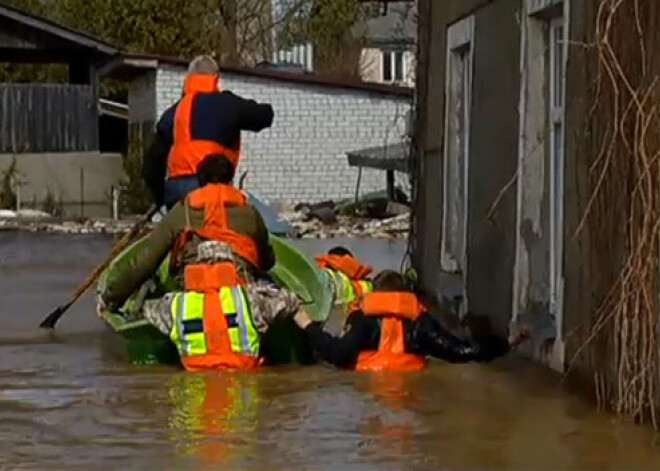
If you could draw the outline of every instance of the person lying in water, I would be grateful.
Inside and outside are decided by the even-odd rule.
[[[361,296],[372,291],[372,283],[366,278],[373,272],[373,268],[360,262],[346,247],[338,246],[329,250],[327,254],[318,256],[314,259],[318,265],[323,271],[332,290],[334,303],[336,305],[349,306],[353,303]]]
[[[510,336],[508,340],[494,336],[483,336],[462,340],[450,334],[430,315],[414,293],[406,289],[403,277],[394,271],[385,270],[376,276],[373,283],[374,291],[362,297],[356,309],[348,316],[343,335],[338,337],[325,332],[320,324],[314,323],[302,308],[293,319],[307,334],[312,345],[323,360],[338,367],[361,371],[418,370],[424,367],[428,356],[454,363],[460,363],[472,361],[486,362],[506,354],[527,337],[527,329],[521,329]]]
[[[231,184],[235,170],[230,161],[219,155],[206,156],[197,169],[197,175],[202,187],[192,192],[161,221],[134,257],[119,262],[116,275],[98,299],[99,309],[116,310],[134,292],[154,274],[168,253],[172,251],[170,273],[184,276],[178,290],[158,300],[145,302],[144,316],[174,342],[187,369],[249,369],[260,365],[259,346],[261,337],[276,318],[293,315],[300,304],[295,294],[278,287],[259,275],[274,266],[275,258],[266,227],[258,211],[248,205],[246,196]]]

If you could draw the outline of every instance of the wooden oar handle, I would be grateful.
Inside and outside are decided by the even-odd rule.
[[[91,275],[89,275],[85,281],[77,287],[68,303],[59,307],[52,312],[44,319],[40,325],[41,328],[49,329],[53,329],[58,321],[62,316],[89,288],[98,278],[100,274],[104,271],[122,250],[126,247],[145,225],[157,210],[156,206],[152,206],[146,215],[135,224],[132,228],[115,246],[111,252],[101,264],[95,268]]]

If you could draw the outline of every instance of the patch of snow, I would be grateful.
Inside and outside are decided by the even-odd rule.
[[[43,211],[31,209],[23,209],[16,212],[16,217],[29,218],[49,218],[52,216],[48,213]]]

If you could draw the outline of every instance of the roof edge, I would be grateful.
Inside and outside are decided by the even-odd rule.
[[[120,50],[115,46],[88,33],[80,31],[58,22],[42,16],[36,15],[21,9],[8,5],[0,0],[0,15],[4,16],[9,19],[44,31],[65,40],[77,43],[85,47],[95,49],[104,54],[111,55],[117,54]]]
[[[393,85],[365,82],[347,79],[341,79],[307,73],[294,73],[282,71],[254,68],[224,66],[220,66],[221,72],[293,83],[339,88],[395,96],[412,99],[414,92],[412,88]],[[187,68],[189,61],[183,58],[139,53],[124,53],[119,56],[125,61],[145,61],[145,64],[154,61],[163,64]]]

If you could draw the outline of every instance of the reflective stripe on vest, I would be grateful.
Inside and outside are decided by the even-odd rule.
[[[367,294],[371,293],[373,290],[373,285],[371,281],[363,280],[359,280],[361,281],[353,282],[355,287],[356,291],[358,297]]]
[[[333,286],[335,295],[334,302],[335,305],[342,305],[354,303],[360,295],[366,294],[372,292],[372,282],[364,280],[356,281],[351,280],[347,275],[342,272],[327,268],[324,271]]]
[[[356,297],[355,289],[349,277],[341,272],[330,269],[324,269],[324,271],[327,275],[333,286],[335,295],[334,300],[334,305],[341,305],[348,304],[354,301]]]
[[[181,355],[188,356],[204,355],[209,353],[204,317],[204,293],[192,292],[184,292],[174,294],[171,306],[173,325],[170,337],[177,347]],[[232,352],[255,356],[259,354],[259,335],[253,323],[250,305],[243,287],[238,286],[234,287],[224,287],[220,289],[219,294],[222,310],[227,322],[228,332]]]

